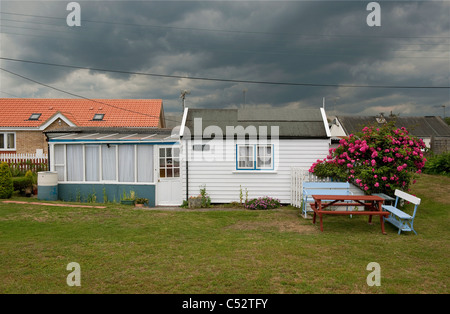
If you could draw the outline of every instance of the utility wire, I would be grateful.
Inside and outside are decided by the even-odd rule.
[[[398,89],[450,89],[450,86],[410,86],[388,85],[367,85],[345,84],[328,84],[306,83],[284,82],[264,81],[248,80],[226,79],[219,78],[197,77],[191,76],[171,75],[151,73],[138,72],[119,70],[106,69],[89,67],[76,66],[34,61],[30,60],[16,59],[4,57],[0,57],[0,60],[10,61],[34,64],[76,69],[80,69],[94,71],[117,73],[132,75],[138,75],[167,78],[186,79],[196,80],[211,81],[235,83],[259,84],[268,85],[298,86],[319,87],[336,87],[359,88],[375,88]]]
[[[332,57],[336,56],[341,57],[355,57],[355,55],[349,54],[340,54],[332,53],[324,54],[315,52],[314,50],[308,49],[305,52],[302,48],[302,52],[288,52],[252,50],[234,50],[228,49],[226,50],[222,49],[218,50],[210,49],[208,51],[215,53],[243,53],[255,55],[256,54],[271,54],[294,55],[309,55],[317,57]],[[43,32],[54,32],[63,33],[67,34],[67,30],[45,29],[33,27],[26,27],[22,26],[8,25],[0,24],[0,28],[8,28],[30,30],[34,31]],[[427,53],[432,52],[434,53],[439,52],[450,52],[449,50],[438,50],[408,49],[404,50],[400,49],[390,49],[384,51],[403,52],[418,52]],[[403,59],[407,58],[414,59],[448,59],[448,57],[434,56],[419,56],[403,57],[390,57],[393,58],[398,58]],[[42,37],[55,38],[55,35],[49,36],[38,35],[32,34],[21,34],[1,31],[0,33],[16,35],[20,35]],[[65,37],[58,37],[59,38],[72,40],[76,37],[71,36]],[[77,39],[86,40],[85,37],[80,37]],[[97,41],[97,39],[87,39],[89,41]],[[450,45],[450,44],[441,44],[444,45]]]
[[[185,27],[158,25],[141,24],[131,23],[118,22],[83,19],[83,22],[103,24],[117,25],[139,27],[160,28],[180,30],[200,31],[211,32],[236,33],[237,34],[256,34],[277,36],[284,35],[304,37],[335,37],[364,38],[368,38],[368,36],[362,35],[351,35],[343,34],[345,35],[337,34],[339,35],[316,34],[307,35],[298,33],[274,32],[249,31],[235,30],[215,29],[207,28]],[[369,36],[369,38],[389,38],[398,39],[403,38],[410,39],[414,38],[425,39],[450,39],[450,37],[446,36]],[[25,14],[21,13],[4,12],[0,12],[2,14],[42,18],[61,20],[66,20],[66,18],[60,17],[53,17],[49,16]]]
[[[314,51],[308,52],[290,52],[276,51],[246,50],[216,49],[209,49],[206,51],[213,53],[219,54],[234,53],[244,54],[259,55],[288,55],[311,56],[319,58],[335,57],[350,58],[360,57],[362,55],[348,54],[337,54],[335,53],[331,54],[315,53]],[[1,34],[6,34],[24,36],[39,37],[50,38],[54,39],[57,38],[73,40],[76,37],[70,36],[65,36],[63,37],[54,35],[50,36],[34,34],[26,34],[0,31]],[[405,56],[391,56],[388,58],[395,59],[441,59],[448,60],[450,57],[432,56],[413,56],[409,57]],[[400,52],[419,52],[423,53],[430,52],[448,52],[448,50],[387,50],[385,51]],[[78,37],[77,40],[87,41],[91,42],[98,42],[98,39],[87,39],[84,37]],[[43,30],[37,29],[32,30],[42,31]],[[60,31],[54,30],[58,32],[64,32]],[[14,27],[17,28],[22,28],[20,27]]]
[[[19,23],[26,23],[36,25],[46,25],[59,27],[63,27],[67,28],[66,24],[58,24],[33,21],[16,20],[12,19],[5,18],[1,18],[0,21],[5,21]],[[430,46],[449,46],[449,43],[413,43],[411,44],[398,44],[401,46],[407,45],[412,46],[410,45],[417,46],[415,45],[423,46],[421,45]],[[349,37],[358,37],[366,39],[370,39],[374,37],[351,35],[317,35],[320,37],[326,36],[331,37],[335,36],[336,37],[342,36]],[[432,39],[448,39],[445,37],[405,37],[405,39],[411,39],[415,38],[419,39],[423,38]],[[276,38],[271,41],[286,42],[291,42],[291,39],[284,39]],[[54,18],[60,20],[64,18],[46,17],[47,18]],[[391,37],[386,37],[378,36],[377,38],[389,38]],[[2,24],[1,26],[8,27],[8,25]],[[52,31],[54,30],[48,29],[44,29],[48,31]],[[6,14],[14,14],[12,13],[3,13]],[[141,28],[145,25],[140,25]],[[17,29],[21,27],[16,26]],[[38,30],[44,30],[43,28]],[[282,34],[281,32],[276,34]],[[113,22],[107,22],[110,23],[115,23]],[[157,26],[160,27],[165,27],[163,26]],[[140,24],[135,24],[138,26]],[[318,38],[313,38],[316,39]]]
[[[0,70],[16,76],[21,78],[46,87],[75,97],[80,98],[96,103],[114,108],[133,113],[139,114],[141,115],[159,119],[161,117],[153,115],[152,115],[129,109],[116,106],[103,102],[86,97],[81,95],[66,91],[61,89],[35,80],[25,76],[19,74],[0,67]],[[179,121],[165,118],[166,121],[170,121],[179,123]]]
[[[0,93],[3,93],[7,95],[11,96],[15,98],[20,98],[20,97],[9,93],[5,92],[1,90],[0,89]]]

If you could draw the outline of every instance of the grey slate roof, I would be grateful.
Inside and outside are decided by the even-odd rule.
[[[271,126],[279,126],[279,138],[328,138],[321,112],[319,109],[304,109],[300,110],[284,109],[193,109],[189,109],[186,121],[186,126],[190,131],[192,136],[194,136],[194,118],[202,118],[202,133],[209,126],[218,126],[222,131],[223,136],[226,137],[227,126],[233,128],[241,125],[244,129],[250,126],[254,126],[258,131],[260,126],[267,126],[267,136],[271,136]]]
[[[181,113],[166,113],[164,114],[165,118],[165,124],[166,128],[171,129],[181,125],[182,123],[183,114]]]
[[[423,116],[421,117],[396,117],[396,120],[395,127],[404,127],[413,135],[420,137],[450,137],[450,128],[440,116]],[[377,122],[377,117],[373,116],[337,116],[346,134],[353,134],[362,130],[366,126],[372,125]],[[393,117],[384,117],[387,122],[395,120]]]

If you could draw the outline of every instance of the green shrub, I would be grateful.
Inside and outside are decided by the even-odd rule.
[[[201,199],[201,206],[202,208],[206,208],[211,207],[211,199],[207,193],[206,190],[206,186],[204,186],[204,187],[200,189]]]
[[[31,188],[33,183],[32,178],[33,177],[29,177],[25,176],[23,177],[12,177],[13,187],[14,191],[24,192],[27,188]]]
[[[191,196],[188,200],[181,205],[181,207],[183,207],[187,206],[189,208],[207,208],[211,207],[211,199],[207,193],[206,190],[206,186],[202,187],[204,188],[200,188],[200,195],[199,195],[195,197]]]
[[[433,156],[426,162],[424,167],[423,172],[429,174],[438,174],[450,176],[450,152],[447,152],[442,154]]]
[[[25,177],[31,178],[30,179],[32,182],[32,184],[37,184],[37,173],[33,172],[32,170],[28,170],[25,174]]]
[[[10,198],[11,197],[14,190],[13,185],[11,172],[9,167],[7,163],[3,161],[0,165],[0,199],[6,198]]]

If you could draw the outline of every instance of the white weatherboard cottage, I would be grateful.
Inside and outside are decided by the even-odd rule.
[[[324,109],[299,110],[285,109],[190,109],[186,108],[180,130],[181,154],[181,180],[183,199],[199,195],[201,188],[205,188],[213,203],[239,202],[241,193],[245,199],[247,190],[249,199],[266,196],[277,198],[283,203],[290,203],[292,166],[307,169],[318,159],[327,157],[330,143],[330,134]]]

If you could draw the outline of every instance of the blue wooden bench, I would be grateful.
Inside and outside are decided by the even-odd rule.
[[[396,198],[394,206],[388,205],[383,205],[382,208],[386,211],[390,212],[390,215],[384,220],[391,223],[399,229],[398,235],[403,231],[412,231],[416,234],[418,233],[413,229],[413,224],[417,209],[421,201],[421,199],[407,193],[399,190],[395,190],[395,194]],[[404,199],[402,200],[408,201],[415,205],[414,208],[413,214],[412,216],[408,214],[397,208],[400,199]]]
[[[305,219],[307,216],[307,211],[313,211],[306,206],[308,202],[314,202],[312,195],[316,194],[317,195],[350,195],[354,194],[350,190],[350,183],[346,182],[303,182],[302,198],[303,200],[302,209],[302,213]]]

